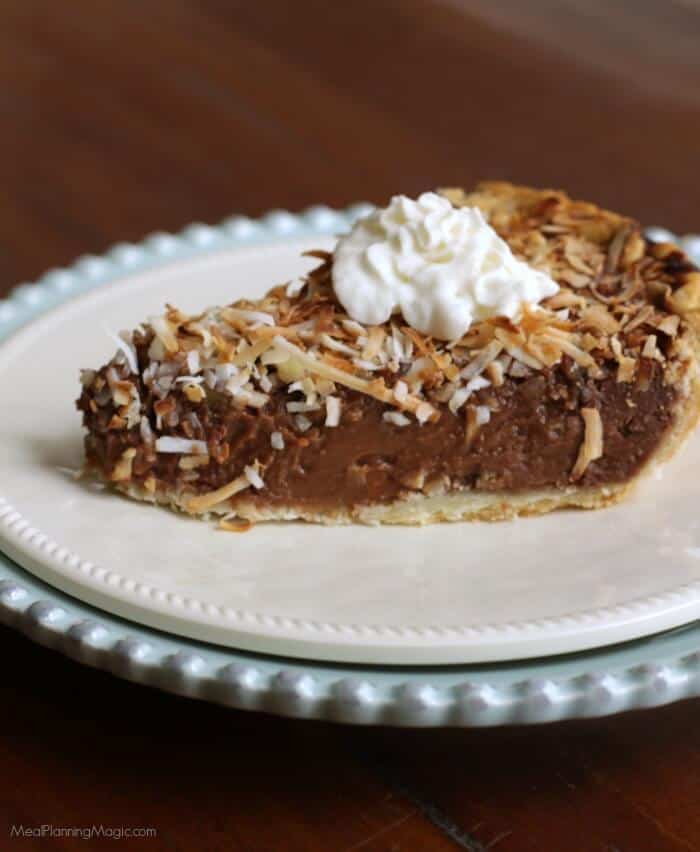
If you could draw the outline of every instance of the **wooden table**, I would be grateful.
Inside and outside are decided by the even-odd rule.
[[[0,179],[0,293],[84,252],[100,252],[114,242],[242,212],[254,215],[270,208],[385,200],[390,194],[493,177],[557,186],[678,231],[700,229],[700,6],[696,0],[650,0],[613,4],[603,1],[361,0],[346,3],[209,0],[0,0]],[[2,835],[13,824],[151,826],[158,836],[126,845],[145,849],[310,850],[543,850],[547,852],[635,852],[700,849],[700,702],[616,718],[535,728],[476,731],[364,730],[246,715],[158,693],[76,665],[5,630],[0,707]],[[25,841],[23,848],[89,848],[82,840]]]

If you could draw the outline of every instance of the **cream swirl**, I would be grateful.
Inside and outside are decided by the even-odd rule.
[[[442,340],[460,339],[473,322],[497,316],[518,320],[524,305],[531,307],[557,292],[558,286],[550,277],[514,257],[509,247],[487,223],[479,209],[471,207],[455,208],[447,199],[428,191],[415,200],[402,196],[393,197],[388,207],[376,210],[358,221],[347,235],[339,239],[334,253],[333,286],[339,300],[351,318],[369,325],[384,323],[393,314],[400,312],[408,324],[420,332]]]

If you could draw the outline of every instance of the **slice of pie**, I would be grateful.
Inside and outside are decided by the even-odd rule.
[[[440,190],[440,205],[476,216],[474,228],[490,228],[491,245],[510,250],[518,267],[555,283],[538,302],[517,304],[498,254],[482,246],[471,303],[461,288],[471,273],[467,261],[452,265],[450,241],[471,238],[453,215],[436,243],[430,210],[414,229],[414,243],[396,231],[396,257],[386,248],[339,247],[335,254],[311,252],[321,263],[304,280],[272,289],[262,300],[245,300],[188,317],[173,307],[120,339],[118,352],[106,367],[84,371],[78,408],[83,411],[87,468],[131,497],[167,505],[195,515],[221,515],[235,526],[262,520],[300,519],[330,524],[351,522],[420,524],[459,519],[495,520],[571,506],[598,508],[620,500],[641,473],[676,450],[697,420],[700,388],[697,371],[700,274],[676,245],[649,243],[634,220],[568,198],[563,192],[484,182],[472,194],[459,189]],[[432,327],[452,329],[452,340],[425,333]],[[382,222],[376,217],[364,229],[370,241]],[[333,274],[356,262],[340,287]],[[362,310],[345,310],[354,295],[362,296]],[[411,210],[397,213],[398,231]],[[422,266],[411,265],[420,250]]]

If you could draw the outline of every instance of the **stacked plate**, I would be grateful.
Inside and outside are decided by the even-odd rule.
[[[114,331],[132,326],[170,301],[187,312],[257,294],[308,269],[312,262],[300,256],[306,248],[327,248],[365,207],[358,206],[342,212],[317,207],[298,216],[276,211],[257,221],[235,217],[218,227],[192,226],[178,236],[155,234],[140,245],[119,245],[103,257],[84,257],[70,269],[50,272],[39,283],[18,288],[0,306],[0,551],[0,615],[8,623],[82,661],[161,688],[238,707],[351,722],[420,725],[490,725],[596,715],[667,702],[700,693],[700,575],[700,528],[694,510],[700,490],[692,469],[700,460],[700,439],[692,439],[685,451],[625,504],[600,512],[567,512],[497,524],[454,524],[421,528],[325,528],[300,524],[259,525],[244,535],[220,532],[212,525],[127,501],[73,475],[82,458],[80,419],[74,406],[79,368],[105,362],[114,353]],[[685,248],[700,261],[700,237],[684,239]],[[653,238],[671,238],[655,228]]]

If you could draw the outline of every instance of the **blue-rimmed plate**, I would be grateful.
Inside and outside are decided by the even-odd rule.
[[[678,482],[657,481],[633,504],[599,513],[568,513],[506,525],[459,525],[422,530],[333,531],[303,526],[264,528],[245,536],[224,536],[201,524],[84,488],[59,469],[79,462],[80,445],[77,416],[71,408],[76,367],[106,360],[113,345],[99,326],[129,327],[169,299],[187,310],[261,291],[296,272],[300,249],[320,244],[347,226],[357,209],[343,213],[318,208],[301,216],[275,212],[259,222],[235,219],[218,228],[194,225],[177,238],[158,234],[139,246],[119,246],[103,258],[84,258],[71,269],[48,274],[39,285],[21,288],[0,306],[0,336],[33,320],[0,349],[0,384],[9,410],[19,410],[26,387],[39,387],[42,403],[6,425],[0,446],[5,475],[0,486],[3,546],[34,573],[89,602],[147,624],[181,634],[256,650],[340,661],[419,663],[485,661],[563,652],[635,637],[697,617],[698,552],[691,518],[677,531],[671,509],[659,520],[657,501],[668,507]],[[31,629],[70,645],[79,657],[127,666],[134,677],[233,703],[274,704],[281,712],[412,723],[480,723],[607,711],[649,700],[645,674],[628,670],[631,648],[608,652],[622,663],[625,676],[604,672],[600,684],[584,658],[466,670],[383,672],[375,668],[364,678],[352,670],[237,655],[239,663],[224,664],[228,652],[174,639],[101,615],[103,630],[82,626],[84,607],[43,589],[42,598],[60,597],[61,607],[32,603],[33,582],[24,576],[4,590],[10,612]],[[652,670],[659,700],[691,693],[697,683],[691,631],[685,631],[683,650],[662,673]],[[625,546],[622,561],[594,541],[625,528],[628,542],[648,555],[642,571]],[[679,637],[650,640],[665,655]],[[597,711],[591,703],[591,688],[602,699]],[[115,630],[132,635],[134,642],[115,638]],[[535,670],[546,674],[543,683],[531,680]],[[532,554],[515,565],[511,554]],[[557,573],[552,554],[568,569]],[[653,570],[665,556],[664,572]],[[44,317],[47,307],[64,306]]]

